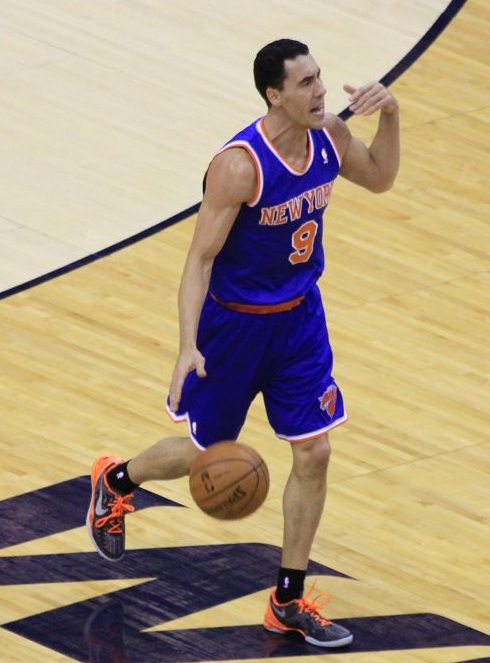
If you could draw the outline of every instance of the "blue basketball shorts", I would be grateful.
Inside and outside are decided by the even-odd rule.
[[[268,420],[277,437],[293,442],[297,442],[319,436],[347,420],[341,393],[332,376],[333,356],[329,341],[325,314],[319,290],[315,286],[299,305],[288,311],[264,314],[238,312],[224,307],[209,296],[205,300],[198,329],[197,346],[205,358],[206,378],[199,378],[194,370],[186,378],[178,411],[172,413],[167,402],[167,411],[174,421],[187,421],[191,438],[198,447],[205,448],[219,440],[237,440],[250,406],[257,394],[262,393]]]

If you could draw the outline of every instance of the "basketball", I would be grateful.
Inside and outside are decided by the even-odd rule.
[[[223,520],[241,519],[255,512],[264,503],[269,487],[269,474],[267,466],[259,453],[249,446],[239,442],[223,441],[212,445],[200,453],[192,465],[189,477],[189,486],[191,495],[198,507],[207,514],[215,518]]]

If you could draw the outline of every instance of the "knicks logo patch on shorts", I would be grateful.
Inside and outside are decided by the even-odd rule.
[[[337,386],[333,384],[328,387],[327,389],[318,399],[320,403],[320,408],[325,411],[330,417],[334,416],[336,410],[337,394]]]

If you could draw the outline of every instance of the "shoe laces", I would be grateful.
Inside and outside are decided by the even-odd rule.
[[[96,527],[101,528],[108,524],[109,524],[108,533],[113,534],[122,534],[123,530],[123,520],[126,512],[135,512],[135,507],[129,503],[133,497],[133,493],[126,495],[121,495],[115,496],[113,500],[108,503],[111,512],[106,516],[100,518],[95,522]]]
[[[314,597],[310,598],[310,594],[312,594],[316,586],[316,582],[314,582],[308,590],[305,596],[297,600],[300,613],[307,612],[312,618],[323,626],[329,626],[332,622],[323,617],[319,614],[319,610],[323,609],[329,604],[331,597],[329,593],[324,591],[318,592]]]

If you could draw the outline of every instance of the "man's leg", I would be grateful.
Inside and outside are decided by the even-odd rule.
[[[327,487],[327,473],[330,454],[330,446],[327,434],[316,439],[292,444],[293,458],[293,466],[285,488],[283,499],[284,525],[283,548],[277,588],[270,598],[263,625],[267,630],[278,633],[286,633],[293,632],[301,634],[307,642],[321,647],[336,648],[352,643],[353,636],[347,629],[322,617],[318,611],[321,607],[317,597],[310,601],[307,595],[303,597],[303,587],[312,544],[324,509]]]
[[[138,485],[150,480],[169,480],[178,478],[188,475],[193,461],[200,452],[190,438],[170,437],[161,440],[128,462],[128,476],[134,484]]]
[[[284,531],[282,559],[282,566],[288,568],[306,570],[313,542],[324,507],[327,489],[327,473],[330,454],[330,446],[327,434],[315,439],[291,444],[293,456],[293,466],[285,488],[283,497]]]

